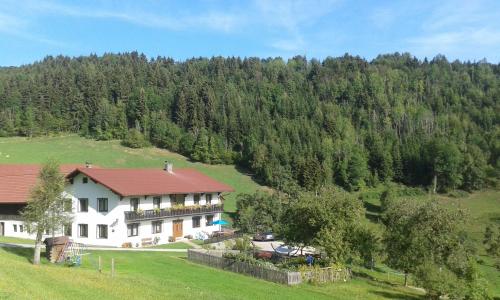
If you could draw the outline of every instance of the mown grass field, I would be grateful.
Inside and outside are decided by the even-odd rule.
[[[34,266],[29,263],[33,249],[0,248],[0,299],[176,299],[343,299],[379,299],[383,298],[400,299],[420,299],[420,292],[366,279],[355,279],[349,282],[316,286],[305,284],[295,287],[289,287],[260,280],[245,276],[195,264],[187,261],[185,254],[169,253],[119,252],[93,252],[89,255],[85,255],[81,267],[68,267],[49,264],[44,258],[41,266]],[[116,261],[116,276],[111,279],[110,270],[111,257]],[[98,256],[102,257],[104,267],[102,274],[97,271]]]
[[[357,278],[347,283],[331,284],[320,286],[304,285],[297,287],[287,287],[190,263],[185,258],[185,254],[163,253],[135,253],[102,252],[90,254],[81,268],[68,268],[46,264],[36,268],[29,263],[32,250],[0,248],[0,299],[74,299],[78,298],[125,299],[189,299],[193,298],[210,299],[413,299],[420,298],[420,292],[401,286],[403,278],[381,264],[375,271],[361,270],[367,278]],[[234,212],[237,193],[251,193],[259,189],[267,189],[254,182],[250,176],[239,171],[233,166],[220,165],[214,166],[191,162],[182,156],[168,151],[154,148],[140,149],[130,149],[121,146],[118,141],[95,141],[72,135],[66,136],[36,138],[31,140],[23,138],[0,138],[0,163],[41,163],[50,158],[56,158],[62,163],[83,163],[87,161],[105,167],[142,167],[161,168],[165,160],[173,162],[174,168],[191,167],[232,186],[236,191],[226,197],[225,208],[227,212]],[[464,198],[438,197],[441,202],[468,209],[471,217],[468,228],[471,234],[479,243],[487,223],[500,221],[500,192],[492,190],[476,193]],[[500,273],[493,266],[492,259],[482,255],[483,262],[480,267],[490,284],[490,293],[500,298]],[[376,218],[380,204],[379,196],[384,187],[380,187],[362,192],[371,195],[365,199],[367,214],[366,224],[377,227]],[[117,260],[117,278],[110,279],[108,265],[102,274],[96,273],[96,258],[100,254],[108,263],[112,256]],[[2,237],[0,242],[27,243],[27,240]],[[164,247],[187,248],[191,245],[178,243]]]
[[[162,168],[166,160],[173,162],[174,168],[194,168],[234,188],[235,192],[226,196],[225,209],[229,213],[235,211],[235,201],[237,193],[252,193],[262,187],[252,180],[251,176],[238,171],[234,165],[209,165],[190,161],[181,155],[157,148],[133,149],[121,146],[119,141],[97,141],[73,135],[64,136],[46,137],[29,139],[17,137],[0,139],[0,164],[11,163],[9,164],[20,163],[26,164],[35,163],[42,163],[51,158],[55,158],[61,163],[79,163],[83,164],[87,161],[103,167],[132,168]]]

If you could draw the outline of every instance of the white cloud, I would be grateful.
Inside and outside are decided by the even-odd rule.
[[[29,32],[29,23],[24,19],[0,13],[0,33],[31,41],[45,44],[55,46],[64,46],[65,44],[61,42],[46,38]]]
[[[207,29],[218,31],[229,32],[235,29],[242,19],[241,17],[231,13],[210,11],[199,14],[194,14],[174,15],[153,13],[132,9],[122,9],[112,10],[108,8],[90,8],[79,6],[64,5],[52,2],[42,1],[30,2],[27,6],[29,10],[49,15],[59,15],[84,18],[111,19],[142,26],[165,29],[175,31],[190,29],[198,29],[202,30]]]
[[[411,52],[419,56],[423,56],[432,57],[439,53],[443,54],[453,59],[457,58],[477,60],[487,56],[490,59],[496,60],[500,59],[500,53],[497,52],[500,47],[500,11],[495,8],[495,3],[486,1],[445,1],[436,6],[428,13],[428,17],[423,20],[421,27],[421,33],[415,36],[406,39]]]
[[[312,0],[308,1],[302,0],[282,0],[275,1],[259,0],[255,0],[256,14],[255,19],[259,20],[260,23],[265,26],[268,32],[274,32],[278,37],[274,40],[270,42],[269,46],[278,50],[290,53],[300,51],[305,51],[308,44],[306,40],[305,27],[317,24],[321,18],[331,13],[338,3],[338,0]]]

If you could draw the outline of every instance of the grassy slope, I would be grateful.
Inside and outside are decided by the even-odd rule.
[[[242,299],[377,299],[384,297],[402,299],[417,299],[417,293],[410,290],[391,286],[383,283],[357,279],[350,282],[319,286],[303,285],[296,287],[288,287],[259,280],[249,277],[191,263],[185,260],[185,255],[166,253],[95,252],[85,257],[81,268],[71,268],[48,264],[44,258],[42,267],[30,266],[31,249],[10,249],[0,248],[0,299],[79,299],[83,298],[92,299]],[[110,259],[115,257],[117,274],[115,278],[110,278]],[[99,274],[96,270],[98,256],[101,256],[104,266],[103,273]]]
[[[56,158],[63,163],[82,163],[86,161],[105,167],[161,167],[164,160],[173,161],[174,167],[192,167],[234,187],[236,192],[226,197],[226,211],[234,211],[236,194],[243,192],[253,192],[261,187],[248,176],[241,173],[233,166],[212,166],[199,163],[192,163],[182,156],[168,151],[153,148],[134,150],[120,146],[117,141],[94,141],[75,136],[41,138],[30,140],[19,138],[6,138],[0,139],[0,163],[40,163],[51,157]],[[298,288],[286,288],[283,292],[285,297],[287,290],[292,290],[298,295],[302,295],[302,291],[309,291],[317,298],[324,294],[341,298],[358,299],[373,299],[383,297],[402,298],[401,292],[411,295],[410,290],[390,287],[382,283],[357,279],[347,284],[313,287],[308,285]],[[440,197],[441,201],[453,203],[469,209],[472,216],[471,232],[475,238],[479,239],[485,225],[485,221],[500,221],[500,197],[498,191],[488,191],[472,195],[468,198],[456,199]],[[490,260],[485,257],[485,264],[480,266],[490,282],[494,295],[500,295],[499,273],[493,268]],[[233,285],[244,284],[239,280],[257,282],[253,279],[218,271],[211,270],[219,274],[220,280],[226,283],[229,278],[241,278]],[[374,197],[368,199],[368,211],[375,213],[379,204],[378,199],[379,189],[373,189]],[[144,259],[139,262],[150,261],[150,256],[155,257],[163,255],[172,260],[170,255],[157,253],[135,254],[138,259],[144,255]],[[386,280],[387,276],[385,269],[379,272],[365,272],[370,276],[382,281]],[[223,297],[217,293],[223,291],[230,292],[222,287],[214,291],[213,298]],[[148,283],[151,289],[162,289],[165,283],[159,282],[157,287],[152,283]],[[271,294],[264,293],[254,295],[258,298],[269,298]],[[395,275],[389,275],[392,283],[402,281]],[[196,279],[199,274],[192,278],[188,276],[184,278],[188,283]],[[133,276],[134,280],[143,281],[142,277]],[[106,294],[106,298],[115,298],[114,294]],[[152,267],[148,265],[143,267],[152,268],[157,264],[155,259]],[[176,265],[180,270],[187,266]],[[282,287],[270,284],[281,291]],[[47,272],[52,271],[52,266],[48,266]],[[134,270],[134,266],[130,264],[129,269]],[[157,275],[165,275],[157,270]],[[253,284],[253,289],[260,285]],[[137,271],[142,270],[139,265]],[[180,298],[187,298],[186,294]]]
[[[31,140],[24,138],[0,138],[0,164],[7,163],[43,163],[49,158],[55,158],[62,163],[84,163],[88,161],[103,167],[141,168],[162,168],[165,160],[173,162],[174,168],[194,168],[233,187],[237,191],[226,196],[225,210],[231,212],[235,210],[235,198],[238,193],[251,193],[261,187],[248,176],[241,173],[232,165],[209,165],[191,162],[181,155],[157,148],[137,149],[132,149],[121,146],[118,141],[96,141],[76,136],[65,136],[36,138]]]
[[[480,270],[489,283],[489,290],[492,295],[500,298],[500,272],[494,267],[494,263],[492,258],[485,255],[484,248],[482,244],[482,240],[485,229],[488,224],[496,223],[500,225],[500,191],[496,190],[484,190],[486,191],[477,192],[462,198],[454,198],[442,195],[437,196],[438,200],[447,205],[456,207],[461,209],[465,209],[470,217],[466,229],[475,242],[479,251],[480,258],[482,261],[479,265]],[[369,196],[366,200],[367,215],[373,220],[377,214],[380,204],[379,195],[383,190],[383,186],[368,192]],[[367,220],[366,222],[375,226],[379,226]],[[373,275],[380,278],[381,273]],[[421,196],[418,198],[425,198],[430,196]]]

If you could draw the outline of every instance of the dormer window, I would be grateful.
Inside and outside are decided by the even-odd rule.
[[[89,183],[88,182],[88,177],[83,177],[82,179],[82,183],[85,184]]]

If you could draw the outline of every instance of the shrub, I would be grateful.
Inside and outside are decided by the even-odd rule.
[[[233,250],[246,251],[248,251],[252,249],[253,248],[250,238],[246,236],[243,236],[245,237],[235,239],[235,243],[233,247],[232,246]]]
[[[141,148],[149,146],[149,143],[144,136],[139,130],[135,129],[130,129],[125,139],[123,140],[122,141],[122,145],[132,148]]]

